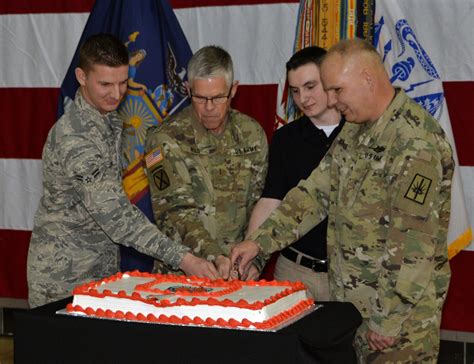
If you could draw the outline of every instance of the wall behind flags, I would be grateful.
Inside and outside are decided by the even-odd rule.
[[[26,259],[34,212],[41,192],[41,152],[48,130],[54,122],[59,89],[94,1],[42,0],[11,0],[0,3],[0,265],[0,298],[25,299],[27,295],[26,278]],[[241,85],[234,107],[255,117],[262,123],[270,137],[276,108],[277,86],[284,76],[284,65],[292,52],[298,7],[298,1],[265,0],[173,0],[172,5],[193,52],[206,44],[218,44],[227,49],[234,58],[236,76]],[[473,26],[469,25],[474,11],[470,0],[457,0],[448,2],[405,0],[414,4],[412,11],[419,12],[421,21],[414,26],[443,80],[453,131],[456,141],[468,211],[472,227],[474,219],[474,154],[472,144],[474,140],[474,55]],[[474,274],[474,251],[463,251],[451,261],[453,276],[443,318],[443,328],[474,332],[474,315],[469,303],[474,302],[474,291],[471,287]],[[426,18],[426,6],[432,7],[438,16]]]

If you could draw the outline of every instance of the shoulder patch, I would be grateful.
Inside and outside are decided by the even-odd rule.
[[[410,214],[425,218],[427,217],[437,196],[439,185],[440,176],[434,164],[420,159],[415,159],[408,162],[400,173],[401,185],[394,202],[394,206]]]
[[[162,191],[163,190],[164,190],[170,186],[170,179],[167,173],[163,167],[161,167],[157,169],[152,173],[154,183],[158,190]]]
[[[150,169],[157,164],[163,161],[164,159],[164,155],[161,147],[157,147],[147,154],[146,153],[145,160],[146,166],[149,170]]]
[[[94,170],[86,174],[76,174],[75,176],[76,180],[80,182],[82,184],[88,186],[92,185],[102,179],[102,172],[99,167],[94,169]]]
[[[424,204],[432,183],[431,179],[417,173],[414,177],[405,194],[404,197],[421,205]]]

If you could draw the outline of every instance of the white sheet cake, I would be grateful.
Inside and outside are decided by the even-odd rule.
[[[305,286],[301,282],[256,281],[237,281],[211,280],[203,278],[133,272],[119,273],[109,278],[79,286],[73,292],[74,296],[72,304],[68,305],[67,312],[107,318],[175,324],[201,325],[234,328],[269,329],[280,325],[310,308],[314,303],[307,295]]]

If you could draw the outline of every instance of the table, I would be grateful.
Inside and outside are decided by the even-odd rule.
[[[361,315],[351,303],[324,302],[321,307],[298,321],[276,332],[268,332],[165,325],[68,316],[56,314],[57,310],[63,309],[72,299],[69,298],[30,310],[19,312],[15,315],[16,325],[14,340],[14,353],[15,363],[188,363],[286,363],[355,363],[355,354],[352,347],[352,342],[355,331],[361,322]]]

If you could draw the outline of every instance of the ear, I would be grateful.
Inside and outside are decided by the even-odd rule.
[[[84,86],[86,81],[86,74],[84,70],[78,67],[75,70],[75,75],[77,80],[81,86]]]
[[[188,96],[191,97],[191,89],[190,85],[188,81],[185,81],[184,83],[187,90]]]
[[[233,98],[235,95],[236,94],[239,83],[239,81],[234,81],[234,82],[232,86],[231,94],[230,98]]]
[[[370,91],[374,91],[375,87],[375,78],[373,74],[369,69],[366,68],[361,71],[361,75],[362,79],[367,85]]]

